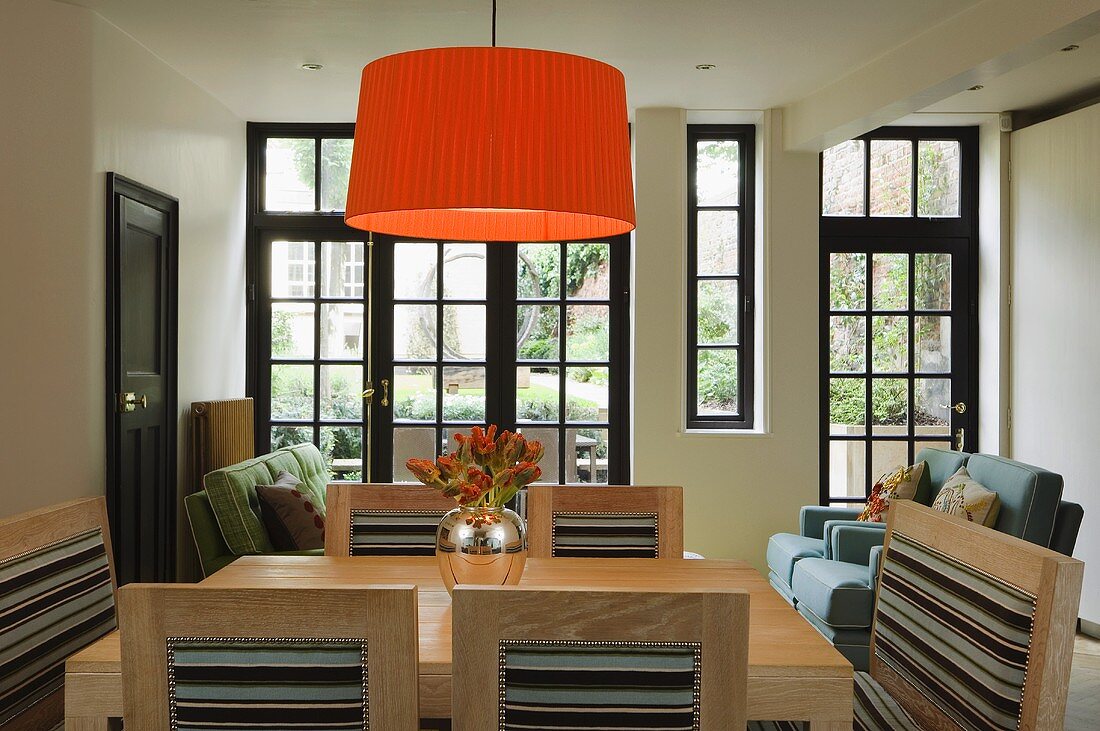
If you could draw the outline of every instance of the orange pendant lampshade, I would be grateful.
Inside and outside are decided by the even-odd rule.
[[[475,241],[560,241],[605,237],[632,231],[635,221],[624,76],[614,67],[588,58],[562,53],[518,48],[456,47],[413,51],[382,57],[363,69],[345,219],[354,228],[407,237]]]

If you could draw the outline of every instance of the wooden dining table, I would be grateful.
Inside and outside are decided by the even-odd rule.
[[[853,669],[849,662],[780,597],[754,568],[745,562],[724,560],[594,559],[529,559],[520,585],[531,588],[618,589],[678,591],[741,588],[750,594],[747,715],[752,720],[808,721],[812,731],[852,729]],[[452,648],[451,643],[451,600],[443,584],[434,557],[299,557],[244,556],[203,581],[201,585],[224,588],[330,587],[414,583],[418,589],[419,635],[419,702],[421,718],[446,719],[451,717]],[[104,731],[110,727],[109,719],[122,717],[122,683],[119,635],[116,631],[74,655],[66,663],[65,706],[67,731]]]

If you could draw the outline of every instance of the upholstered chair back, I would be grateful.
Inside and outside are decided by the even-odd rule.
[[[564,557],[603,558],[683,558],[683,499],[681,487],[633,486],[584,487],[579,486],[533,485],[528,489],[527,521],[530,556],[534,558]]]
[[[336,483],[328,485],[325,554],[335,556],[434,556],[436,530],[443,516],[457,505],[454,500],[427,486],[412,484],[385,484]]]
[[[0,520],[0,676],[0,728],[13,731],[40,731],[57,727],[64,722],[64,663],[68,657],[116,628],[114,568],[104,498],[91,498],[78,500]]]
[[[414,731],[418,728],[417,657],[417,604],[415,587],[305,589],[301,588],[217,589],[196,585],[133,584],[119,591],[124,727],[148,731],[261,729],[361,731],[368,728]]]
[[[1064,712],[1083,569],[1082,563],[1050,550],[985,527],[954,518],[909,501],[899,501],[892,507],[881,565],[871,648],[871,682],[857,677],[857,727],[879,728],[874,719],[887,715],[891,699],[921,728],[1015,729],[1060,728]]]
[[[453,598],[453,715],[455,731],[543,729],[690,729],[694,731],[726,731],[745,728],[749,594],[739,591],[676,593],[661,592],[553,590],[457,586]]]

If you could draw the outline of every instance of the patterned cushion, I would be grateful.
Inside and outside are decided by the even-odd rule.
[[[658,558],[657,514],[650,513],[554,513],[552,528],[552,555],[556,557],[590,557],[609,558],[620,557],[643,558]]]
[[[961,726],[989,729],[1017,729],[1024,683],[1027,672],[1036,597],[977,570],[949,556],[895,531],[883,562],[874,640],[876,657]]]
[[[995,524],[999,509],[999,499],[997,494],[971,478],[965,465],[959,469],[952,477],[947,480],[932,504],[933,509],[989,527]]]
[[[435,554],[436,531],[445,513],[441,511],[403,511],[357,509],[351,511],[350,544],[350,556],[430,556]]]
[[[323,512],[326,505],[328,483],[331,479],[331,475],[317,446],[311,443],[306,443],[282,448],[277,454],[291,454],[298,463],[298,472],[292,469],[288,470],[302,480],[304,484],[310,488],[317,500],[317,505],[321,507]]]
[[[312,495],[295,476],[282,471],[273,485],[259,485],[255,488],[260,502],[264,523],[273,544],[278,551],[292,551],[324,548],[325,538],[325,519],[313,502]]]
[[[859,521],[872,522],[885,522],[891,501],[896,499],[913,500],[921,486],[928,484],[927,465],[923,461],[908,467],[901,467],[880,477],[876,482],[864,510],[858,518]]]
[[[171,727],[180,731],[237,731],[242,728],[359,731],[368,727],[366,642],[356,640],[287,640],[248,638],[234,639],[168,638],[169,715]]]
[[[31,551],[0,561],[0,679],[0,727],[63,687],[65,659],[69,656],[116,628],[114,597],[108,563],[101,530],[97,528]]]
[[[701,645],[697,643],[578,642],[546,641],[514,642],[503,640],[500,644],[500,730],[545,729],[593,730],[614,728],[699,730],[699,690],[701,662]]]
[[[868,673],[858,672],[854,674],[854,731],[920,731],[920,728],[892,697]]]

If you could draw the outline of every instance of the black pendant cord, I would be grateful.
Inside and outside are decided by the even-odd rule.
[[[493,0],[492,5],[492,47],[496,47],[497,43],[496,40],[497,1]]]

